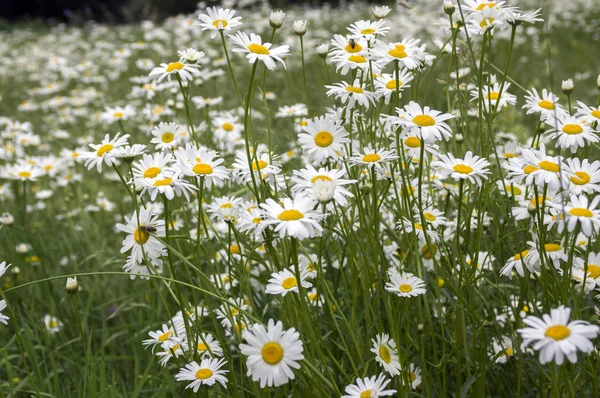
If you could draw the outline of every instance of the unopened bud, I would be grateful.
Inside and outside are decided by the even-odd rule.
[[[3,225],[11,226],[14,222],[14,218],[11,213],[6,212],[2,214],[0,221]]]
[[[72,295],[77,293],[79,290],[79,286],[76,277],[71,278],[70,276],[67,280],[65,288],[67,292],[67,293]]]
[[[562,81],[562,90],[565,95],[570,95],[574,90],[574,85],[572,79],[569,79]]]
[[[329,47],[327,43],[325,43],[316,47],[316,50],[319,56],[323,57],[322,58],[326,57],[327,53],[328,53]]]
[[[417,327],[418,332],[423,332],[424,328],[424,325],[422,324],[418,324]]]
[[[294,21],[293,25],[294,31],[298,36],[303,36],[306,32],[306,25],[307,21],[305,20],[296,20],[298,21]]]
[[[278,11],[271,11],[271,13],[269,19],[270,26],[274,29],[277,29],[281,27],[286,14],[282,11]]]
[[[600,90],[600,75],[598,75],[597,82],[596,81],[597,85],[598,90]]]
[[[384,18],[390,13],[391,9],[389,6],[376,6],[372,8],[374,15],[377,19],[382,19]]]
[[[455,11],[455,6],[451,1],[447,0],[445,0],[443,5],[444,11],[447,15],[452,15]]]

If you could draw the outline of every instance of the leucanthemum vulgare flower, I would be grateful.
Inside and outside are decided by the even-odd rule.
[[[387,151],[382,149],[376,150],[372,149],[368,147],[363,148],[363,153],[349,158],[349,161],[352,166],[358,165],[369,166],[373,166],[377,168],[383,167],[386,163],[392,161],[398,157],[391,151]]]
[[[123,266],[124,271],[130,274],[130,279],[133,280],[138,276],[142,279],[150,279],[149,275],[161,274],[163,270],[163,262],[161,258],[148,258],[148,263],[142,260],[138,261],[133,256],[129,256]]]
[[[99,172],[102,172],[102,166],[104,163],[108,166],[112,166],[117,161],[115,149],[122,146],[127,145],[128,133],[122,136],[121,137],[119,132],[112,140],[109,134],[106,134],[100,144],[88,144],[94,150],[81,153],[80,158],[85,159],[85,166],[90,170],[95,166]]]
[[[516,96],[507,92],[511,85],[509,82],[505,82],[502,93],[500,93],[500,84],[496,82],[491,86],[486,85],[480,89],[475,89],[471,91],[472,101],[480,100],[481,101],[484,112],[489,112],[495,110],[499,111],[504,107],[508,105],[514,105],[516,102]]]
[[[320,168],[317,171],[312,165],[307,165],[305,169],[297,170],[293,171],[294,175],[293,179],[295,184],[292,188],[292,192],[303,192],[314,197],[318,202],[326,203],[333,200],[342,207],[348,203],[347,198],[355,196],[342,186],[357,182],[354,180],[347,180],[342,177],[346,177],[346,171],[337,169],[329,170],[325,168]]]
[[[575,110],[575,116],[584,120],[586,124],[591,124],[595,122],[600,122],[600,106],[592,107],[588,106],[584,103],[578,100]]]
[[[556,191],[562,187],[561,178],[561,171],[562,165],[560,157],[547,156],[545,145],[541,143],[539,150],[524,148],[522,154],[522,158],[526,166],[521,170],[527,175],[525,179],[526,185],[530,185],[535,182],[538,187],[542,188],[547,184],[549,190]]]
[[[156,353],[156,356],[160,357],[159,363],[162,367],[167,366],[168,362],[174,357],[177,358],[184,355],[184,354],[188,349],[188,343],[182,338],[176,336],[168,340],[167,340],[160,345],[161,350]]]
[[[288,198],[282,199],[282,205],[269,197],[265,203],[261,203],[261,206],[265,212],[265,225],[270,225],[274,227],[274,231],[279,233],[280,237],[288,236],[302,240],[308,238],[312,238],[323,230],[319,222],[324,216],[317,210],[313,210],[316,205],[316,201],[301,193],[297,193],[292,199]]]
[[[100,113],[99,120],[107,123],[111,123],[130,119],[135,116],[136,111],[132,105],[127,105],[124,107],[117,106],[115,107],[106,107],[104,112]]]
[[[422,64],[419,54],[420,53],[419,44],[420,40],[416,39],[405,39],[400,42],[390,43],[386,43],[382,41],[378,41],[372,51],[374,59],[383,67],[392,62],[399,62],[401,68],[405,68],[409,70],[413,70],[421,66]]]
[[[576,158],[571,159],[567,159],[563,171],[568,177],[570,182],[569,187],[569,192],[576,194],[580,194],[584,193],[588,194],[600,192],[600,161],[595,161],[592,163],[586,159],[581,160]]]
[[[546,134],[552,139],[556,140],[555,146],[564,149],[570,149],[571,153],[575,154],[579,148],[582,148],[591,143],[596,143],[600,141],[598,136],[584,118],[571,116],[565,112],[550,116],[545,122],[552,127]]]
[[[195,361],[192,362],[183,367],[175,377],[176,381],[191,381],[191,383],[186,386],[186,389],[191,388],[195,394],[202,385],[206,385],[211,386],[217,382],[226,388],[227,379],[225,375],[230,371],[220,369],[228,362],[223,358],[217,358],[215,359],[203,359],[199,364]]]
[[[499,339],[492,339],[492,346],[489,352],[490,357],[495,359],[495,363],[505,363],[515,354],[512,341],[508,336],[503,336]]]
[[[408,234],[415,233],[420,243],[426,242],[428,240],[433,243],[437,243],[440,239],[438,233],[431,228],[425,229],[423,225],[421,224],[418,218],[414,223],[407,219],[408,218],[404,218],[398,222],[397,228],[403,233]]]
[[[482,35],[488,32],[492,32],[496,29],[504,29],[507,25],[505,13],[497,8],[486,7],[478,11],[471,13],[467,22],[471,32]]]
[[[385,99],[385,104],[388,104],[393,94],[394,96],[397,90],[400,94],[405,89],[410,87],[410,83],[414,77],[412,73],[407,69],[399,69],[397,76],[395,71],[391,74],[382,74],[378,75],[374,82],[375,84],[377,94]]]
[[[7,308],[7,305],[5,300],[0,300],[0,323],[2,323],[5,325],[9,324],[8,323],[7,320],[8,322],[9,317],[1,313],[3,310]]]
[[[207,212],[211,214],[218,219],[228,222],[233,222],[238,216],[241,211],[241,205],[243,200],[240,198],[224,196],[222,197],[214,198],[214,202],[208,205]]]
[[[203,332],[198,336],[197,341],[197,350],[203,360],[205,358],[223,357],[223,350],[218,340],[214,338],[213,334]]]
[[[237,181],[244,184],[252,183],[252,177],[251,173],[253,173],[257,182],[264,180],[269,180],[274,183],[275,178],[281,171],[280,164],[276,161],[278,157],[276,156],[270,156],[269,153],[261,153],[251,154],[251,163],[250,165],[245,151],[239,151],[236,155],[236,159],[233,165],[233,178]]]
[[[158,344],[159,346],[166,341],[170,340],[174,337],[185,331],[182,330],[175,330],[175,328],[166,324],[163,324],[161,330],[151,331],[148,334],[151,338],[143,341],[143,345],[147,347],[150,346],[152,347],[152,353]]]
[[[330,52],[329,51],[329,56],[331,59],[348,57],[357,54],[362,54],[366,52],[368,48],[367,40],[363,37],[359,36],[351,36],[347,37],[337,34],[335,34],[331,41],[332,48]]]
[[[231,299],[231,303],[226,302],[222,304],[219,308],[214,311],[218,320],[220,320],[221,324],[224,328],[231,328],[234,324],[238,324],[240,321],[244,321],[245,317],[240,310],[245,311],[249,308],[244,298],[237,298],[235,299]]]
[[[365,37],[369,40],[374,39],[377,35],[384,36],[388,33],[391,27],[385,26],[387,21],[381,20],[374,21],[364,20],[360,20],[353,23],[347,28],[350,33],[357,36],[361,36]]]
[[[562,211],[563,207],[565,212],[565,223],[569,232],[573,232],[578,224],[579,225],[584,235],[591,237],[594,231],[598,231],[600,228],[600,210],[596,209],[600,201],[600,194],[590,201],[584,194],[579,196],[571,196],[569,203],[565,204],[566,205],[551,203],[548,204]],[[559,232],[561,232],[564,224],[559,224]]]
[[[354,384],[346,386],[344,392],[346,393],[340,398],[365,398],[367,397],[372,398],[386,396],[391,396],[395,394],[397,390],[385,390],[386,387],[390,382],[383,373],[376,376],[361,378],[357,378]]]
[[[174,170],[172,166],[173,160],[174,162],[173,155],[169,152],[159,152],[152,154],[144,154],[141,160],[134,163],[132,167],[134,181],[138,187],[141,187],[141,181],[144,179],[152,179],[156,178],[161,179],[172,174]]]
[[[332,118],[329,115],[306,120],[306,125],[302,127],[303,133],[298,134],[298,143],[302,146],[303,152],[316,162],[321,163],[329,159],[336,159],[345,154],[344,145],[350,143],[350,139],[348,138],[348,134],[344,128],[341,120]]]
[[[24,161],[20,161],[15,164],[7,166],[2,172],[0,175],[5,178],[18,181],[36,181],[38,177],[44,176],[44,170],[37,165],[33,164]]]
[[[336,71],[342,75],[346,75],[350,71],[358,70],[361,74],[366,73],[370,70],[377,74],[381,67],[377,61],[370,58],[369,53],[365,51],[363,52],[353,53],[349,55],[341,55],[331,56],[331,61],[336,67]]]
[[[401,367],[395,341],[388,336],[385,332],[384,334],[377,334],[376,339],[372,339],[373,347],[369,350],[375,354],[375,359],[384,369],[387,372],[392,376],[399,375]]]
[[[400,297],[414,297],[426,293],[425,282],[411,273],[405,272],[400,273],[394,268],[390,268],[388,271],[389,282],[386,282],[385,289],[390,292],[396,294]]]
[[[447,140],[452,137],[452,133],[450,127],[445,121],[454,117],[453,115],[447,114],[434,110],[427,106],[422,108],[418,103],[412,101],[403,108],[396,108],[397,116],[389,117],[390,122],[397,125],[404,126],[405,128],[418,130],[422,139],[430,143],[443,139]]]
[[[292,266],[279,272],[272,273],[265,290],[266,294],[281,295],[283,298],[289,292],[299,293],[298,282],[295,271],[295,267]],[[307,281],[308,271],[306,267],[300,267],[299,271],[300,273],[300,284],[304,289],[308,289],[312,287],[312,283]]]
[[[531,91],[527,91],[527,95],[525,97],[526,103],[522,108],[527,110],[526,114],[539,113],[541,122],[557,114],[561,114],[565,112],[564,107],[558,103],[558,97],[554,94],[546,89],[542,90],[541,96],[536,89],[533,87]]]
[[[57,333],[62,329],[63,325],[63,323],[55,316],[51,316],[53,315],[46,314],[44,317],[43,322],[45,326],[46,330],[52,334],[56,334]]]
[[[4,261],[0,263],[0,277],[2,277],[11,265],[12,264],[7,264],[6,261]],[[2,224],[7,225],[7,223],[2,222]],[[3,215],[4,217],[4,214]]]
[[[464,159],[456,158],[450,153],[447,155],[440,155],[440,160],[432,162],[432,167],[437,168],[442,176],[449,176],[456,180],[467,180],[480,186],[482,186],[483,182],[482,180],[487,179],[487,174],[491,174],[488,168],[491,164],[486,160],[474,155],[470,151],[465,154]]]
[[[156,150],[165,151],[171,151],[179,146],[179,140],[177,134],[180,129],[179,124],[170,122],[169,123],[161,122],[158,126],[154,126],[151,132],[152,136],[153,136],[150,142],[156,145]]]
[[[138,263],[142,263],[144,258],[144,254],[150,259],[156,259],[166,253],[164,244],[156,237],[165,237],[165,231],[164,220],[159,220],[158,215],[154,214],[152,209],[140,208],[139,217],[135,211],[131,217],[124,216],[126,224],[118,223],[116,226],[118,230],[122,231],[128,234],[122,243],[121,254],[131,250],[131,256],[132,260]],[[144,253],[142,251],[143,246]]]
[[[359,79],[356,79],[351,85],[344,81],[324,86],[328,89],[327,96],[333,96],[345,104],[348,110],[352,109],[356,103],[368,109],[371,104],[375,104],[375,101],[378,97],[377,93],[365,90],[365,88],[361,83]]]
[[[590,340],[595,339],[598,335],[600,328],[585,321],[569,321],[571,313],[571,309],[562,305],[557,308],[552,309],[549,314],[545,314],[540,318],[533,316],[528,316],[522,320],[528,327],[517,329],[524,341],[524,345],[528,345],[533,343],[533,349],[540,352],[539,360],[542,365],[553,361],[558,365],[562,365],[565,357],[572,363],[577,363],[577,352],[581,351],[588,354],[594,350],[594,346]]]
[[[561,267],[561,262],[565,262],[568,261],[568,256],[565,251],[562,243],[555,243],[552,242],[544,244],[544,250],[545,254],[544,259],[548,259],[558,271]],[[528,241],[529,251],[525,259],[526,264],[530,264],[531,266],[530,270],[535,269],[540,270],[542,264],[539,249],[539,243],[532,241]]]
[[[540,272],[539,264],[534,263],[530,262],[528,256],[530,252],[529,248],[517,253],[513,256],[508,259],[503,267],[500,272],[500,275],[508,277],[512,279],[512,273],[514,269],[520,277],[524,277],[525,275],[524,271],[525,267],[532,273]]]
[[[150,199],[154,201],[159,194],[164,194],[167,199],[171,200],[176,196],[184,196],[189,202],[189,193],[197,188],[196,187],[183,179],[181,176],[181,172],[177,170],[168,170],[170,171],[161,170],[160,174],[154,177],[147,177],[136,180],[136,186],[141,187],[143,193],[148,192]]]
[[[276,61],[281,63],[284,68],[286,67],[282,57],[289,55],[289,45],[284,45],[273,48],[271,43],[262,43],[262,38],[258,35],[251,33],[249,37],[245,32],[239,32],[235,35],[228,35],[236,47],[231,51],[236,52],[247,53],[246,57],[251,65],[258,61],[262,61],[269,70],[275,69],[276,65]]]
[[[255,324],[248,330],[243,333],[242,337],[247,343],[239,346],[242,355],[248,356],[246,363],[248,370],[247,375],[252,377],[252,381],[260,381],[260,387],[271,386],[278,387],[295,378],[293,369],[300,369],[299,361],[304,359],[302,342],[299,338],[299,334],[294,327],[283,332],[283,325],[281,321],[275,322],[270,318],[267,328],[259,324]]]
[[[220,31],[229,31],[233,28],[242,25],[240,16],[234,17],[236,11],[234,10],[212,7],[206,9],[206,13],[201,14],[197,17],[200,21],[199,25],[201,26],[202,30],[211,30],[211,38],[215,38]]]
[[[167,81],[171,81],[171,77],[175,75],[179,77],[183,82],[193,80],[194,76],[200,76],[199,65],[175,61],[176,62],[165,63],[161,63],[160,66],[152,69],[148,76],[158,83],[167,77]]]
[[[222,186],[224,181],[229,178],[229,171],[222,165],[223,159],[217,157],[217,152],[210,150],[205,147],[198,148],[195,144],[187,144],[186,147],[177,149],[174,153],[177,160],[177,167],[182,171],[184,175],[192,177],[197,177],[203,180],[206,188],[210,189],[213,183],[217,186]]]
[[[118,147],[115,152],[115,157],[121,160],[126,163],[130,163],[137,157],[145,153],[146,151],[146,145],[140,144],[135,144],[133,145],[129,145]]]

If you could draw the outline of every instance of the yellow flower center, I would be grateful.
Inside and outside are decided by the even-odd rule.
[[[367,61],[365,57],[360,55],[353,55],[348,58],[348,59],[350,62],[359,63],[366,63]]]
[[[506,158],[513,158],[518,157],[518,155],[514,153],[505,153],[502,155]]]
[[[388,51],[387,54],[395,58],[403,58],[407,57],[407,53],[405,51],[405,46],[400,44],[395,44],[395,48]]]
[[[554,103],[551,102],[546,100],[543,100],[538,103],[538,105],[542,108],[548,110],[554,110]]]
[[[424,213],[424,218],[429,221],[431,222],[436,220],[436,216],[434,214],[430,213]]]
[[[102,156],[106,153],[110,152],[114,147],[112,144],[105,144],[99,148],[97,152],[97,156]]]
[[[530,200],[530,204],[533,206],[538,207],[542,202],[546,200],[546,198],[541,195],[536,196],[538,197],[534,197]]]
[[[590,218],[594,216],[593,212],[590,210],[586,208],[573,208],[569,210],[569,213],[573,216]]]
[[[391,356],[390,352],[386,346],[382,345],[379,348],[379,354],[381,358],[385,363],[389,364],[391,361]]]
[[[411,285],[409,284],[402,284],[399,286],[399,290],[404,293],[408,293],[412,291],[413,289]]]
[[[212,24],[215,28],[220,29],[227,27],[227,21],[223,20],[216,20],[212,22]]]
[[[514,255],[513,260],[516,261],[521,260],[525,258],[529,252],[529,250],[527,249],[521,252]]]
[[[363,93],[363,89],[360,87],[352,86],[348,86],[344,89],[347,91],[354,93],[359,94]]]
[[[570,336],[571,332],[569,328],[563,325],[554,325],[549,327],[546,331],[544,335],[557,341],[563,340],[564,339]]]
[[[165,143],[170,143],[174,138],[174,134],[170,132],[167,132],[162,135],[161,140]]]
[[[261,220],[262,221],[261,217],[256,217],[252,219],[252,222],[256,224],[260,224]]]
[[[169,186],[172,182],[172,178],[166,178],[164,179],[155,181],[153,185],[154,186]]]
[[[459,173],[464,174],[468,174],[472,172],[473,172],[473,168],[471,166],[463,164],[458,164],[453,167],[453,170]]]
[[[253,162],[252,165],[252,169],[255,170],[255,171],[260,169],[261,170],[266,167],[268,166],[268,164],[267,162],[263,160],[259,160],[257,165],[257,162]]]
[[[157,167],[149,167],[144,173],[144,178],[155,178],[161,171],[161,169]]]
[[[494,91],[495,92],[487,93],[485,96],[486,99],[494,100],[494,101],[498,99],[499,97],[499,93]]]
[[[414,137],[408,137],[404,142],[408,147],[413,148],[420,148],[421,144],[421,140],[419,138],[412,136]]]
[[[546,252],[553,252],[561,250],[561,246],[558,244],[545,244],[545,248]]]
[[[428,115],[418,115],[414,117],[412,121],[419,126],[424,127],[432,126],[436,124],[434,118]]]
[[[481,21],[480,23],[480,27],[483,28],[490,26],[494,21],[494,18],[493,18],[489,17],[491,18],[486,18]]]
[[[508,348],[504,350],[504,355],[506,355],[508,357],[512,356],[514,354],[514,350],[512,348]]]
[[[58,322],[54,320],[52,320],[49,325],[51,327],[49,328],[54,328],[58,327]]]
[[[437,250],[437,246],[433,245],[431,248],[428,246],[424,246],[421,252],[424,258],[429,260],[430,259],[436,254]]]
[[[371,390],[369,389],[367,390],[366,390],[362,392],[361,393],[359,398],[369,398],[373,395],[371,395]]]
[[[365,28],[360,31],[360,33],[364,35],[368,35],[372,34],[376,32],[376,30],[372,28]]]
[[[344,49],[345,49],[346,52],[351,53],[356,53],[362,51],[362,46],[359,44],[355,42],[354,41],[354,46],[353,48],[351,44],[347,44]]]
[[[220,208],[224,209],[228,209],[233,208],[233,204],[231,203],[225,203],[221,205],[220,204]]]
[[[174,332],[168,331],[160,335],[157,339],[158,341],[163,342],[169,339],[173,333]]]
[[[575,175],[570,177],[570,180],[576,185],[584,185],[588,183],[589,183],[590,179],[591,179],[590,175],[585,172],[580,171],[574,173]]]
[[[381,158],[379,154],[374,153],[372,154],[368,154],[364,155],[362,160],[365,162],[373,163],[378,161],[382,159]]]
[[[520,195],[522,192],[522,190],[518,187],[512,184],[506,189],[514,195]]]
[[[231,254],[238,254],[240,253],[240,249],[238,245],[234,244],[230,246],[230,250],[229,250]]]
[[[235,128],[234,127],[231,123],[225,122],[227,123],[223,123],[222,128],[226,131],[231,131]]]
[[[591,112],[591,115],[596,118],[600,119],[600,109],[596,109]]]
[[[119,118],[123,117],[123,113],[119,111],[115,112],[113,114],[114,119],[115,118]]]
[[[166,72],[170,73],[176,70],[181,70],[184,66],[184,64],[179,62],[171,62],[173,63],[169,63],[166,69]]]
[[[333,141],[333,136],[330,132],[326,131],[322,131],[318,133],[317,133],[314,138],[315,144],[320,147],[328,147]]]
[[[196,174],[201,175],[208,175],[213,173],[213,169],[209,164],[201,163],[197,163],[192,169]]]
[[[265,55],[269,55],[269,52],[267,48],[262,45],[253,43],[247,46],[248,50],[252,53]]]
[[[205,351],[207,350],[207,346],[204,343],[200,342],[199,344],[198,342],[197,349],[199,351]]]
[[[588,264],[587,270],[588,274],[591,278],[595,279],[600,277],[600,265]]]
[[[196,379],[204,380],[209,378],[213,376],[213,371],[207,368],[202,368],[204,369],[199,369],[195,374]]]
[[[528,165],[524,167],[523,172],[528,175],[535,171],[539,170],[539,168],[531,165]]]
[[[329,177],[325,175],[319,175],[317,176],[316,176],[311,179],[311,183],[315,183],[318,181],[323,181],[332,182],[333,180]]]
[[[283,280],[282,285],[283,288],[285,289],[289,289],[293,288],[297,286],[297,281],[295,277],[290,277]]]
[[[560,170],[560,166],[556,163],[548,161],[542,161],[537,165],[542,169],[551,172],[559,172]]]
[[[290,209],[289,210],[285,210],[278,215],[278,219],[282,221],[294,221],[302,219],[304,217],[303,213],[299,212],[298,210]]]
[[[31,173],[26,171],[21,171],[23,172],[19,172],[18,175],[23,178],[29,178],[31,177]]]
[[[275,342],[269,342],[262,347],[261,353],[264,361],[271,365],[275,365],[279,363],[282,359],[284,354],[283,349],[279,343]]]
[[[578,124],[567,124],[563,126],[562,131],[567,134],[572,135],[577,135],[582,133],[583,132],[583,128]]]
[[[401,87],[403,83],[400,81],[399,80],[397,81],[393,79],[394,80],[390,80],[386,85],[386,88],[392,90],[397,88],[395,87]]]
[[[487,7],[492,8],[496,5],[495,4],[494,2],[489,2],[491,3],[483,3],[478,6],[477,6],[476,10],[479,11],[480,11]]]
[[[141,245],[145,244],[148,240],[150,236],[150,234],[145,230],[143,230],[143,231],[138,228],[136,228],[133,235],[134,235],[134,239],[137,243]]]

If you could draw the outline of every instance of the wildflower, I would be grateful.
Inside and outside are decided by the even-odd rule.
[[[265,203],[261,203],[261,207],[265,210],[265,224],[274,226],[274,231],[279,233],[280,237],[288,236],[302,240],[308,238],[313,238],[316,234],[321,232],[322,228],[319,222],[322,216],[319,211],[313,210],[315,206],[316,202],[304,194],[298,193],[292,199],[286,198],[282,199],[282,206],[269,197]]]
[[[422,139],[430,143],[443,139],[447,140],[452,136],[451,129],[445,121],[455,117],[449,114],[444,114],[438,111],[430,109],[427,105],[423,108],[412,100],[404,109],[396,108],[398,116],[391,118],[391,122],[412,129],[417,129]]]
[[[285,63],[282,58],[283,57],[289,54],[289,45],[283,45],[272,49],[272,43],[262,43],[261,36],[251,33],[249,37],[245,32],[239,32],[235,35],[228,35],[236,46],[232,51],[247,53],[246,57],[249,61],[249,63],[254,64],[257,60],[262,61],[269,70],[275,69],[276,61],[281,63],[285,69]]]
[[[528,91],[525,97],[526,103],[522,108],[527,110],[527,114],[540,113],[540,121],[542,121],[557,114],[561,114],[565,112],[564,107],[558,103],[558,98],[551,92],[545,89],[542,90],[542,95],[538,94],[537,90],[534,88],[530,91]]]
[[[480,186],[483,184],[482,180],[487,178],[487,174],[491,174],[488,170],[490,163],[486,160],[474,155],[470,151],[465,154],[465,159],[456,158],[450,153],[447,155],[440,155],[440,160],[432,162],[432,166],[438,169],[443,176],[450,176],[454,179],[459,180],[468,180]]]
[[[260,387],[271,386],[279,387],[295,377],[292,369],[299,369],[301,364],[297,363],[304,359],[302,342],[297,331],[293,328],[283,331],[282,321],[275,322],[270,318],[267,328],[259,324],[254,324],[249,330],[244,332],[242,336],[247,343],[239,346],[242,355],[248,356],[246,363],[248,370],[247,375],[252,377],[252,381],[260,381]]]
[[[121,254],[131,250],[131,260],[141,264],[144,258],[144,254],[151,259],[156,259],[166,253],[165,246],[157,237],[161,237],[165,236],[165,231],[164,220],[159,220],[157,215],[153,213],[152,209],[141,208],[139,215],[134,211],[133,215],[129,218],[125,215],[125,220],[126,224],[116,224],[117,229],[128,234],[122,243]]]
[[[65,288],[68,294],[75,294],[78,292],[80,288],[78,284],[76,276],[72,278],[68,276]]]
[[[574,91],[574,86],[573,81],[572,79],[562,80],[561,88],[564,94],[568,96]]]
[[[577,363],[577,351],[581,351],[585,353],[589,353],[593,351],[594,347],[590,340],[596,338],[600,330],[598,326],[590,324],[584,321],[569,321],[571,309],[562,305],[557,308],[552,309],[549,315],[545,314],[541,319],[534,316],[528,316],[522,320],[528,327],[522,328],[518,330],[524,340],[524,345],[528,345],[534,342],[533,349],[540,352],[539,360],[542,365],[554,360],[557,365],[562,365],[565,357],[572,363]]]
[[[372,338],[373,347],[369,350],[376,355],[375,359],[384,369],[387,372],[392,376],[396,376],[400,374],[400,363],[395,341],[389,337],[389,335],[384,333],[376,335],[376,340]]]
[[[229,31],[234,27],[240,26],[242,17],[234,17],[236,11],[234,10],[212,7],[206,9],[206,13],[201,14],[197,17],[200,21],[199,25],[201,26],[202,30],[211,30],[211,38],[214,38],[220,32],[225,31]]]
[[[266,287],[266,294],[281,295],[283,298],[289,292],[299,293],[298,286],[299,284],[293,266],[280,272],[272,273],[269,283]],[[303,267],[300,271],[300,284],[304,289],[308,289],[312,287],[312,283],[308,282],[306,279],[308,275],[308,271],[306,267]]]
[[[302,146],[303,152],[316,162],[322,163],[329,159],[338,159],[344,152],[344,145],[350,142],[348,135],[342,124],[341,120],[332,118],[328,116],[324,116],[306,120],[306,126],[302,126],[303,132],[298,135],[298,143]]]
[[[306,33],[306,27],[307,21],[305,20],[298,20],[293,22],[293,27],[295,34],[301,37]]]
[[[600,138],[595,133],[590,125],[586,123],[584,117],[574,117],[565,112],[556,114],[558,116],[551,116],[546,122],[553,127],[547,133],[551,139],[556,139],[556,146],[565,149],[570,149],[573,154],[577,153],[578,148],[583,148],[588,144],[600,142]]]
[[[600,229],[600,210],[596,208],[600,202],[600,195],[597,195],[590,203],[586,196],[582,195],[578,196],[571,196],[569,204],[564,205],[565,217],[568,232],[573,232],[574,228],[579,224],[584,235],[591,237],[593,232]],[[562,210],[562,205],[553,204],[551,205]]]
[[[119,132],[112,140],[109,134],[106,134],[100,144],[88,144],[94,151],[87,151],[81,154],[80,157],[85,160],[85,165],[89,170],[95,166],[99,172],[102,172],[102,166],[105,162],[106,166],[111,166],[116,163],[116,153],[115,149],[127,145],[128,133],[122,136],[121,137]]]
[[[388,276],[391,282],[387,282],[385,287],[387,291],[394,293],[401,297],[415,297],[419,295],[424,294],[426,290],[424,281],[410,273],[405,272],[399,273],[396,269],[392,268],[388,270]]]
[[[46,316],[45,314],[43,321],[47,331],[51,333],[51,334],[55,334],[59,332],[62,328],[63,324],[56,316],[52,316],[48,314]]]
[[[217,382],[226,388],[227,379],[224,375],[230,371],[220,369],[228,362],[223,358],[219,359],[203,359],[199,364],[195,361],[192,362],[183,367],[175,377],[176,381],[193,381],[185,387],[187,388],[185,389],[192,388],[194,393],[196,393],[201,385],[205,384],[206,385],[211,386]]]
[[[377,19],[381,19],[385,18],[391,11],[391,8],[388,6],[374,6],[372,9],[374,15]]]
[[[277,29],[281,27],[286,14],[282,11],[281,10],[279,11],[271,11],[269,19],[270,26],[274,29]]]
[[[184,63],[177,61],[174,62],[166,63],[161,63],[159,67],[153,68],[149,74],[149,77],[155,79],[157,83],[161,82],[166,77],[169,82],[174,74],[179,77],[183,81],[188,81],[193,80],[194,76],[200,76],[199,66],[195,64]]]
[[[387,151],[382,149],[376,150],[366,146],[363,150],[363,154],[359,154],[358,156],[354,156],[349,159],[352,166],[353,165],[358,165],[373,166],[377,168],[381,168],[385,163],[398,158],[392,151]]]
[[[397,390],[385,390],[386,386],[390,383],[390,380],[386,378],[384,374],[380,374],[377,376],[368,377],[361,379],[362,378],[357,378],[354,384],[345,387],[344,391],[346,395],[343,395],[342,398],[363,398],[368,397],[372,398],[386,396],[390,396],[395,394]]]
[[[338,99],[347,106],[347,109],[352,109],[356,103],[368,109],[370,104],[374,104],[378,95],[374,92],[368,91],[365,90],[359,79],[356,79],[351,85],[346,82],[335,83],[331,85],[324,86],[329,89],[327,92],[327,96],[333,96]]]
[[[373,22],[366,20],[361,20],[353,23],[347,28],[353,35],[366,37],[367,39],[371,39],[378,35],[385,36],[390,29],[390,27],[386,26],[386,21],[382,19]]]
[[[158,126],[154,126],[154,127],[151,133],[153,137],[150,142],[156,145],[156,150],[167,151],[171,151],[179,146],[179,140],[177,137],[177,132],[181,129],[177,123],[167,123],[161,122]]]
[[[353,180],[347,180],[342,178],[347,174],[344,170],[336,170],[338,169],[328,170],[325,168],[321,168],[317,171],[313,166],[307,165],[305,169],[299,170],[294,170],[294,180],[296,183],[292,188],[292,192],[301,191],[312,195],[318,201],[322,203],[326,203],[333,200],[341,206],[346,206],[348,197],[353,197],[354,195],[342,186],[356,182]]]

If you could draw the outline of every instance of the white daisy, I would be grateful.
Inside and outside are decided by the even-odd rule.
[[[297,193],[292,199],[288,198],[284,198],[281,205],[269,197],[265,203],[261,203],[261,207],[265,210],[265,224],[274,226],[274,231],[279,233],[280,237],[288,236],[302,240],[308,238],[313,238],[316,234],[321,232],[322,228],[319,222],[323,216],[319,211],[315,210],[316,201],[301,193]]]
[[[390,282],[386,282],[385,290],[394,293],[401,297],[414,297],[426,293],[425,282],[411,273],[404,272],[400,273],[394,268],[390,268],[388,271],[388,277],[390,278]]]
[[[280,295],[283,297],[289,292],[299,293],[298,282],[295,272],[295,267],[292,266],[279,272],[272,273],[265,291],[267,294]],[[304,289],[308,289],[312,287],[312,283],[307,281],[308,271],[306,267],[302,267],[300,270],[300,284]]]
[[[260,36],[253,33],[250,34],[250,38],[245,32],[239,32],[235,35],[229,35],[230,38],[237,47],[233,48],[232,52],[238,52],[247,53],[246,57],[249,61],[249,63],[254,64],[257,60],[262,61],[269,70],[275,69],[276,61],[281,63],[285,69],[285,63],[282,58],[283,57],[289,55],[289,45],[284,45],[273,48],[271,43],[262,43],[262,40]]]
[[[185,387],[187,388],[185,389],[192,388],[194,393],[196,393],[200,387],[200,385],[206,385],[211,386],[217,382],[226,388],[227,379],[224,375],[230,371],[220,369],[228,362],[223,358],[218,358],[216,359],[203,359],[199,364],[195,361],[192,362],[183,367],[175,377],[176,381],[193,381]]]
[[[234,27],[242,25],[240,16],[234,17],[236,11],[234,10],[212,7],[206,9],[206,13],[201,14],[197,17],[200,21],[199,25],[201,26],[202,30],[211,30],[211,38],[215,38],[219,31],[230,31]]]

